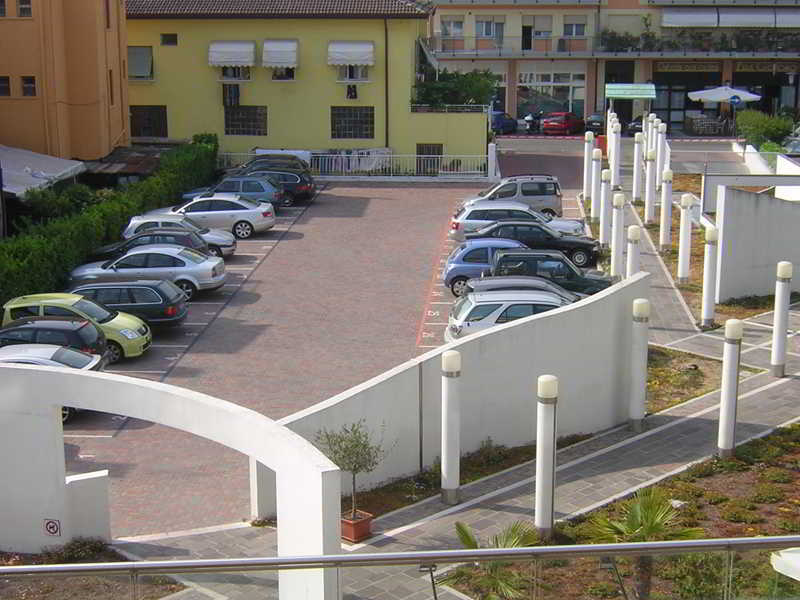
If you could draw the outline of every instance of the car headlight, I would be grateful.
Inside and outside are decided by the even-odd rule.
[[[130,340],[131,340],[135,339],[139,337],[139,335],[136,331],[129,329],[124,329],[119,332],[123,335],[123,336]]]

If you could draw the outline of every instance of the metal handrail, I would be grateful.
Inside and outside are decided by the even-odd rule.
[[[722,538],[701,540],[553,546],[521,548],[497,548],[473,550],[455,550],[309,556],[151,561],[18,566],[0,567],[0,576],[58,576],[128,574],[133,576],[161,574],[257,571],[291,569],[339,568],[382,565],[390,566],[461,563],[485,560],[526,560],[618,555],[655,555],[697,552],[761,550],[784,549],[800,545],[800,535],[745,538]]]

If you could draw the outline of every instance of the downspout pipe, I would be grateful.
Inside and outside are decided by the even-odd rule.
[[[389,62],[388,39],[388,19],[384,18],[384,58],[385,70],[384,81],[385,103],[384,111],[385,113],[385,147],[389,149],[389,77]]]

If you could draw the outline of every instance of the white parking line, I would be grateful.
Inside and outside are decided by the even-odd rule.
[[[223,287],[241,287],[242,284],[238,283],[234,284],[223,284],[222,288]]]
[[[255,269],[256,268],[251,266],[245,267],[240,267],[226,266],[226,271],[251,271]]]
[[[103,435],[81,434],[64,434],[63,437],[66,438],[113,438],[113,435]]]
[[[446,322],[425,322],[424,325],[432,325],[445,326],[449,324]]]
[[[430,302],[430,304],[446,305],[450,305],[454,303],[451,301],[447,302]]]
[[[178,344],[153,344],[152,343],[151,348],[188,348],[189,346],[190,345]]]
[[[441,347],[438,345],[418,345],[419,348],[436,348]]]
[[[209,324],[209,322],[184,322],[183,325],[190,326],[204,326]]]
[[[238,253],[239,256],[267,256],[267,253]]]

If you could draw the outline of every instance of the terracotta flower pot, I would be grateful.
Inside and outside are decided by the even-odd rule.
[[[347,541],[353,543],[357,543],[371,536],[371,523],[373,518],[372,514],[362,511],[356,511],[356,518],[352,520],[349,517],[351,513],[345,513],[342,517],[341,522],[342,538]]]

